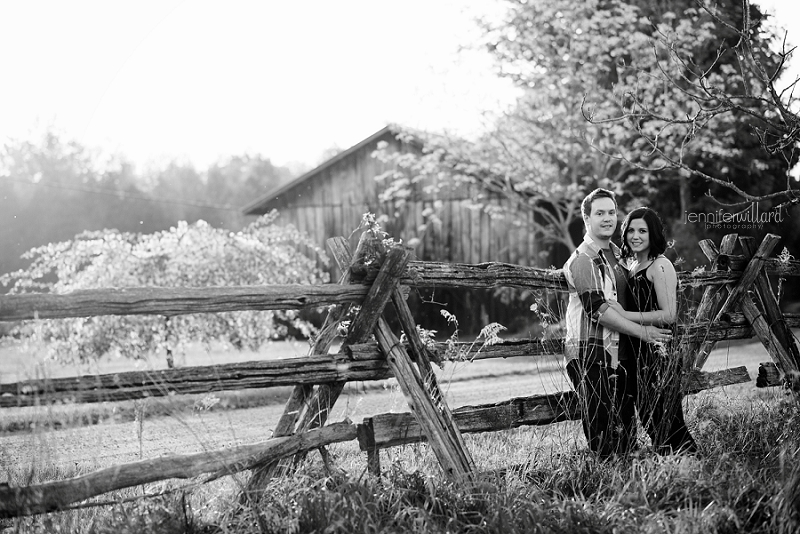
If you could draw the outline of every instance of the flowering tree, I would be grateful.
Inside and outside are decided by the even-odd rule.
[[[284,227],[273,224],[278,213],[273,210],[238,232],[216,229],[201,220],[191,225],[183,222],[168,230],[149,234],[122,233],[115,230],[84,232],[71,240],[32,249],[25,256],[33,262],[28,268],[0,277],[0,282],[11,286],[10,293],[39,292],[63,293],[81,289],[137,287],[194,287],[277,284],[313,284],[327,282],[327,275],[318,268],[317,260],[327,264],[327,258],[306,235],[289,226]],[[164,351],[171,366],[173,351],[192,341],[206,342],[220,341],[235,349],[257,349],[265,342],[293,335],[311,336],[315,328],[296,311],[244,311],[173,316],[108,316],[22,322],[15,332],[24,339],[46,341],[50,357],[69,361],[87,361],[111,352],[130,358],[143,358],[154,351]]]
[[[628,86],[617,101],[616,111],[585,111],[586,118],[597,125],[622,126],[635,135],[635,142],[629,147],[617,147],[603,152],[649,174],[677,175],[687,184],[690,177],[701,180],[708,196],[722,202],[742,206],[758,201],[773,201],[785,207],[800,202],[800,192],[790,172],[799,157],[800,119],[796,112],[795,80],[782,90],[776,85],[793,51],[785,43],[773,50],[777,36],[764,25],[764,14],[748,0],[727,4],[698,1],[680,17],[671,14],[655,25],[656,32],[649,48],[650,67],[644,70],[638,64],[637,84]],[[652,84],[660,86],[660,90],[652,91]]]
[[[505,15],[498,21],[483,21],[487,47],[496,58],[501,75],[511,79],[521,92],[516,102],[481,138],[471,142],[445,135],[415,134],[426,144],[422,156],[378,152],[378,156],[396,165],[379,178],[389,181],[384,199],[400,202],[417,183],[434,193],[447,188],[473,188],[476,207],[489,211],[498,209],[487,199],[499,194],[513,201],[503,215],[514,217],[526,210],[534,213],[532,228],[543,242],[574,248],[573,233],[580,218],[579,201],[589,189],[602,186],[623,194],[630,204],[649,204],[674,217],[688,208],[694,194],[685,169],[720,169],[756,190],[774,187],[773,171],[783,157],[750,149],[759,147],[758,139],[740,135],[752,118],[746,113],[729,113],[712,122],[701,116],[686,128],[677,120],[665,127],[658,117],[695,113],[696,100],[686,84],[674,81],[691,76],[690,65],[701,71],[720,90],[733,94],[751,80],[736,70],[736,58],[712,52],[738,36],[723,19],[699,7],[693,0],[670,2],[671,12],[662,3],[645,0],[536,0],[508,0]],[[765,66],[781,67],[780,57],[769,52],[770,39],[760,33],[748,34],[750,45]],[[726,20],[742,19],[742,7],[727,3]],[[635,103],[648,103],[651,115],[645,116],[630,107]],[[667,155],[677,152],[684,166],[666,165]],[[429,209],[428,220],[435,220],[435,209]],[[667,61],[670,55],[684,62]]]

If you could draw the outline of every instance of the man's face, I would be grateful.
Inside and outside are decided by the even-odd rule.
[[[603,240],[607,240],[612,237],[617,225],[617,215],[616,206],[613,200],[607,197],[601,197],[593,200],[588,218],[584,216],[584,222],[590,237]]]

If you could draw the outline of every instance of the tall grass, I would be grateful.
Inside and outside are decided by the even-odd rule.
[[[715,393],[698,396],[688,401],[687,419],[702,451],[696,456],[659,456],[646,447],[632,456],[601,461],[588,452],[576,422],[465,437],[480,471],[474,484],[448,482],[442,477],[434,457],[424,443],[382,451],[383,477],[373,477],[365,473],[365,458],[353,443],[332,447],[333,467],[327,467],[313,454],[294,475],[272,481],[264,492],[254,495],[242,506],[238,497],[244,482],[243,475],[163,496],[119,505],[6,521],[7,532],[121,533],[125,532],[190,533],[337,532],[448,532],[571,533],[668,532],[727,533],[731,532],[788,533],[800,530],[800,410],[796,399],[781,392],[759,392],[747,398],[733,398]],[[119,495],[132,496],[134,489]]]

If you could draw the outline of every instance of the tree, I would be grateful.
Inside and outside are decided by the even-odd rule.
[[[102,154],[49,129],[35,138],[9,141],[0,150],[0,246],[4,252],[0,259],[0,274],[26,266],[20,256],[28,249],[68,239],[82,231],[115,228],[122,232],[150,233],[169,228],[181,220],[191,223],[202,219],[233,230],[241,229],[245,224],[240,208],[265,191],[291,178],[289,170],[272,164],[260,155],[235,156],[214,164],[206,171],[199,171],[190,165],[173,161],[163,166],[140,172],[122,156]]]
[[[798,160],[797,146],[800,139],[800,117],[793,111],[796,80],[780,91],[777,83],[794,49],[788,49],[785,38],[779,50],[771,50],[777,38],[763,27],[764,15],[747,0],[727,6],[707,3],[697,0],[686,18],[665,17],[659,24],[650,50],[657,68],[646,72],[677,98],[665,100],[661,93],[642,90],[641,86],[632,86],[620,97],[618,112],[608,116],[588,112],[587,118],[595,124],[623,126],[637,135],[636,148],[648,158],[620,151],[605,152],[644,171],[663,174],[676,170],[683,179],[682,199],[688,194],[689,177],[699,178],[709,197],[722,204],[745,206],[758,201],[774,201],[783,208],[800,202],[800,190],[790,172]],[[712,39],[694,40],[698,24],[713,28]],[[719,162],[721,153],[726,156],[721,165],[709,165],[708,161]]]
[[[508,9],[501,21],[483,21],[487,45],[498,61],[501,74],[511,79],[522,92],[516,103],[496,123],[492,129],[473,143],[450,136],[419,134],[426,146],[422,156],[377,154],[395,163],[395,169],[382,177],[390,181],[385,198],[398,201],[418,183],[436,191],[446,187],[467,187],[512,199],[515,205],[535,213],[535,231],[544,242],[559,243],[571,250],[580,224],[579,201],[587,190],[601,185],[624,194],[623,203],[657,204],[665,183],[681,187],[686,177],[681,172],[653,164],[658,157],[641,133],[621,120],[596,120],[600,117],[617,117],[620,106],[629,106],[632,93],[680,114],[692,104],[681,85],[666,83],[660,43],[667,34],[686,61],[708,66],[717,83],[732,90],[740,83],[725,62],[706,58],[708,47],[715,49],[727,28],[704,11],[691,8],[686,0],[669,3],[677,12],[666,10],[653,1],[589,0],[581,3],[565,0],[507,1]],[[691,155],[699,164],[712,154],[720,167],[739,168],[746,155],[750,168],[773,168],[772,155],[745,153],[743,139],[727,140],[747,121],[744,115],[731,115],[727,121],[710,124],[695,133]],[[674,217],[687,208],[691,195],[675,195],[683,203],[666,206]],[[757,187],[770,186],[763,174],[747,173],[744,178]],[[484,196],[476,199],[482,210],[494,209]],[[768,41],[758,41],[759,50],[766,56]],[[677,147],[681,140],[671,137],[670,142]],[[503,216],[515,216],[513,206]],[[641,128],[656,127],[654,122]]]
[[[76,142],[67,140],[53,131],[46,131],[37,139],[8,141],[0,150],[0,186],[5,207],[0,213],[0,245],[4,250],[0,263],[0,273],[22,267],[21,254],[32,247],[69,238],[82,230],[114,227],[129,231],[141,230],[142,214],[131,205],[131,198],[141,197],[132,168],[124,159],[112,158],[103,161],[95,154]]]
[[[93,288],[154,286],[159,287],[200,287],[229,285],[312,284],[327,282],[327,275],[317,267],[317,259],[327,263],[326,255],[307,236],[290,226],[283,227],[273,224],[277,214],[273,210],[238,232],[213,228],[202,220],[190,225],[183,222],[168,230],[147,234],[124,233],[113,230],[84,232],[73,239],[32,249],[25,255],[33,261],[28,268],[0,277],[0,282],[11,287],[11,293],[43,291],[57,293]],[[155,351],[164,351],[170,362],[173,352],[193,341],[208,343],[218,341],[236,349],[257,349],[267,341],[292,336],[311,336],[314,326],[297,311],[245,311],[170,317],[154,316],[105,316],[73,319],[30,321],[20,324],[16,333],[26,339],[46,342],[49,356],[68,361],[90,361],[107,353],[114,353],[127,358],[142,358]],[[300,248],[309,251],[310,255],[299,252]]]
[[[240,209],[265,193],[285,183],[293,177],[291,173],[287,168],[274,166],[271,161],[258,154],[254,155],[245,154],[240,156],[234,156],[218,162],[209,167],[206,174],[205,195],[205,200],[216,205],[229,206],[237,209],[218,213],[216,217],[221,224],[229,228],[240,228],[243,223],[243,216]]]

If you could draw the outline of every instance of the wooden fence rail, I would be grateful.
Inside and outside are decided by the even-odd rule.
[[[432,359],[475,359],[550,356],[563,353],[562,340],[506,341],[486,346],[466,343],[429,347],[422,343],[399,286],[481,288],[507,286],[564,291],[566,287],[562,272],[496,263],[471,265],[408,261],[408,251],[398,247],[383,251],[380,262],[363,263],[362,242],[352,258],[343,239],[329,243],[345,275],[340,284],[201,288],[140,288],[81,291],[59,295],[0,295],[0,321],[116,315],[160,314],[164,315],[251,310],[273,310],[331,306],[326,323],[308,357],[213,366],[0,384],[0,407],[13,407],[58,401],[89,402],[132,399],[153,396],[287,385],[296,385],[272,439],[259,444],[197,454],[168,457],[110,468],[69,480],[18,488],[0,484],[0,518],[55,510],[108,491],[164,479],[192,477],[208,472],[214,477],[256,467],[260,484],[274,471],[261,469],[285,457],[336,442],[358,438],[361,448],[368,453],[370,468],[379,470],[378,449],[427,439],[447,475],[456,480],[469,480],[474,466],[460,433],[490,431],[578,418],[575,393],[565,392],[513,399],[500,403],[449,410],[431,366]],[[769,258],[778,238],[769,234],[757,249],[746,237],[739,240],[743,255],[732,254],[738,237],[727,235],[720,250],[711,242],[700,243],[711,264],[710,269],[678,274],[681,288],[706,287],[695,321],[691,318],[675,331],[680,347],[700,347],[704,355],[720,340],[758,336],[779,366],[763,366],[758,385],[778,384],[784,371],[797,370],[800,356],[788,328],[800,326],[800,314],[781,314],[767,276],[800,276],[800,262]],[[345,423],[323,426],[331,408],[346,381],[380,380],[394,375],[409,400],[410,414],[380,414],[355,425]],[[687,361],[698,366],[683,376],[682,389],[687,393],[750,380],[744,366],[710,373],[700,371],[703,361]],[[351,303],[361,305],[337,354],[328,354],[336,327]],[[381,316],[386,305],[395,307],[407,340],[402,344]],[[374,333],[377,343],[366,340]]]
[[[357,438],[361,449],[369,454],[373,471],[379,468],[377,453],[379,449],[428,440],[412,412],[380,414],[366,419],[360,424],[336,423],[303,433],[277,437],[264,442],[187,455],[171,455],[103,469],[68,479],[21,487],[13,487],[0,484],[0,518],[43,513],[66,508],[72,504],[112,491],[167,479],[183,479],[211,473],[209,480],[242,471],[302,452],[338,442],[351,441]],[[579,418],[577,398],[573,391],[511,399],[495,404],[460,407],[453,412],[455,422],[462,433],[497,431],[532,425],[542,425]],[[746,369],[742,367],[715,373],[694,373],[683,388],[688,393],[749,380]]]
[[[15,383],[0,383],[0,407],[18,407],[57,402],[92,403],[130,400],[179,394],[192,394],[294,385],[309,385],[336,382],[384,380],[393,376],[377,343],[369,342],[344,347],[339,354],[259,361],[147,371],[134,371],[64,378],[27,380]],[[557,356],[563,354],[563,340],[541,341],[505,340],[493,345],[475,347],[472,343],[462,342],[449,346],[445,343],[435,343],[435,350],[444,361],[469,361],[504,358]],[[694,334],[697,339],[740,339],[753,337],[752,328],[718,325],[707,332],[701,331]],[[788,322],[792,325],[800,327],[800,314]],[[460,352],[462,356],[447,355],[448,347]],[[776,378],[772,378],[763,385],[775,385]],[[775,377],[775,373],[771,371],[764,376]]]
[[[152,287],[84,290],[61,294],[21,294],[0,296],[0,321],[86,317],[100,315],[144,315],[149,314],[172,315],[254,310],[305,309],[337,304],[358,303],[364,298],[375,275],[375,269],[361,268],[359,284],[347,285],[332,284],[187,288],[160,288]],[[438,287],[479,289],[505,286],[566,291],[566,282],[561,271],[497,263],[487,263],[475,265],[412,261],[400,279],[402,285],[421,288]],[[735,283],[740,279],[743,271],[742,256],[720,256],[727,267],[709,271],[683,272],[677,274],[682,287],[695,287],[718,286]],[[764,273],[775,276],[800,276],[800,262],[794,260],[786,262],[771,258],[765,261]]]
[[[168,479],[185,479],[208,473],[212,474],[207,481],[255,467],[260,464],[332,443],[356,440],[357,434],[355,425],[348,423],[336,423],[306,433],[271,439],[264,442],[187,455],[171,455],[107,468],[65,480],[55,481],[23,487],[16,487],[0,484],[0,518],[39,514],[63,509],[72,504],[112,491]]]

